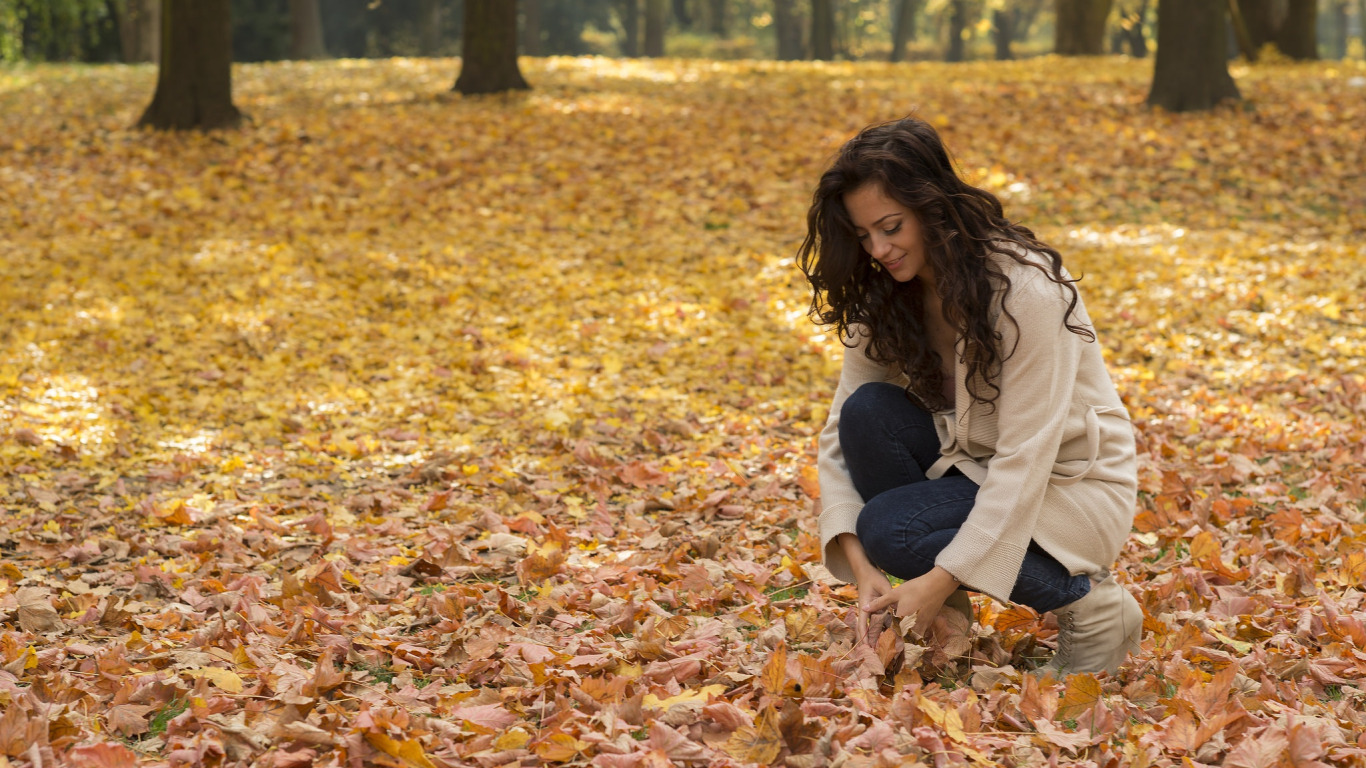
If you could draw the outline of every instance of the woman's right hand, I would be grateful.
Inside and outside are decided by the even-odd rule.
[[[860,641],[866,638],[870,613],[864,609],[875,600],[891,591],[892,587],[885,574],[869,560],[861,543],[854,533],[840,533],[837,540],[847,559],[854,574],[859,595],[856,610],[856,628]]]
[[[889,580],[883,572],[870,564],[869,568],[856,573],[856,582],[858,590],[858,600],[856,624],[858,637],[862,640],[867,638],[868,625],[871,614],[867,609],[874,601],[890,592],[892,588]]]

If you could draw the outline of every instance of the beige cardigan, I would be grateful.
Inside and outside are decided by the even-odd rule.
[[[1001,263],[1012,284],[1005,302],[1019,329],[996,308],[992,322],[1001,335],[1003,355],[1019,344],[1001,366],[996,408],[973,403],[965,384],[966,372],[960,340],[955,369],[955,408],[934,414],[942,455],[926,475],[937,479],[952,465],[981,486],[967,521],[935,561],[967,586],[1006,603],[1031,538],[1075,574],[1098,574],[1110,568],[1131,528],[1137,488],[1135,442],[1129,418],[1106,369],[1099,346],[1063,327],[1069,296],[1038,269],[1002,257]],[[818,466],[822,505],[819,526],[825,565],[836,578],[853,582],[853,572],[835,537],[853,532],[863,501],[853,484],[839,444],[839,413],[845,399],[864,383],[887,380],[905,386],[906,377],[865,357],[866,336],[845,350],[841,376],[819,444]],[[1092,325],[1079,297],[1072,324]]]

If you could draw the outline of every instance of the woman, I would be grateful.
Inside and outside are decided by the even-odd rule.
[[[841,377],[819,445],[820,529],[825,564],[835,577],[858,584],[861,630],[869,614],[890,607],[900,616],[916,615],[922,633],[944,604],[970,610],[963,589],[1055,613],[1060,627],[1057,653],[1048,666],[1057,673],[1115,671],[1139,640],[1143,613],[1134,599],[1108,572],[1130,530],[1136,494],[1136,458],[1132,428],[1103,361],[1090,320],[1058,252],[1005,218],[998,198],[959,179],[936,131],[924,121],[908,118],[867,128],[844,146],[816,189],[798,262],[813,288],[812,317],[837,329],[846,346]],[[906,580],[893,588],[884,572]]]

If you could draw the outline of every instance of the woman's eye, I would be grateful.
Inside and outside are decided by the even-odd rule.
[[[894,235],[901,230],[901,224],[897,224],[896,226],[883,232],[889,236]]]

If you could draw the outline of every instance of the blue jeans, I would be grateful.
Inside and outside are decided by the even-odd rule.
[[[928,479],[924,473],[940,456],[940,443],[931,415],[913,404],[898,385],[874,382],[863,385],[845,401],[840,412],[839,439],[854,485],[866,502],[856,524],[856,533],[873,565],[904,580],[918,577],[933,569],[937,555],[951,542],[973,507],[979,485],[953,468],[940,479]],[[1044,613],[1083,598],[1091,588],[1088,575],[1071,575],[1065,567],[1031,541],[1010,599]]]

